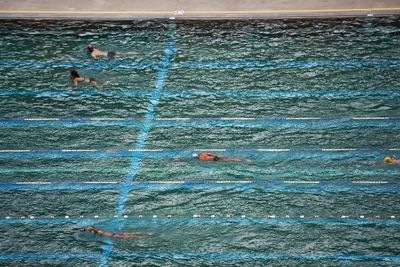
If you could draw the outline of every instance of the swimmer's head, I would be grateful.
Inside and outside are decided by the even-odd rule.
[[[74,79],[75,78],[79,78],[80,77],[78,73],[76,73],[78,72],[74,70],[70,72],[70,77]]]
[[[387,163],[393,163],[393,159],[390,157],[388,156],[384,158],[384,161]]]
[[[90,232],[94,230],[96,228],[93,226],[89,226],[91,227],[86,227],[79,229],[82,231],[89,231]]]
[[[94,48],[92,44],[87,44],[86,49],[87,47],[88,52],[91,53],[94,51]]]
[[[198,158],[200,156],[198,154],[194,153],[192,154],[192,158]]]

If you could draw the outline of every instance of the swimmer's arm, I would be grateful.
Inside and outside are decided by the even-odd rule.
[[[113,234],[111,233],[100,230],[98,230],[95,232],[102,236],[107,237],[113,237]]]
[[[78,86],[78,78],[76,78],[73,80],[74,86]]]
[[[225,158],[225,157],[221,159],[222,161],[229,162],[244,162],[242,161],[246,162],[250,162],[251,161],[247,159],[237,158]]]

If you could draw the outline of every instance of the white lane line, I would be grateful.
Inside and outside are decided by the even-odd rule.
[[[158,121],[184,121],[191,120],[194,118],[156,118],[153,120]]]
[[[319,117],[294,117],[290,118],[285,118],[288,120],[321,120],[321,118]]]
[[[243,181],[226,180],[227,181],[223,180],[221,181],[216,181],[213,183],[220,184],[249,184],[254,182],[251,181],[245,181],[241,180]]]
[[[292,149],[256,149],[257,151],[264,152],[288,152]]]
[[[128,149],[129,152],[160,152],[165,151],[164,149]]]
[[[183,184],[186,182],[184,181],[142,181],[140,182],[131,182],[131,184],[144,184],[148,183],[153,184]]]
[[[15,182],[15,184],[20,185],[49,185],[53,183],[51,182],[47,182],[36,181],[32,182]]]
[[[97,152],[100,150],[92,149],[63,149],[60,151],[65,152]]]
[[[357,184],[386,184],[389,182],[387,181],[352,181],[352,183]]]
[[[0,153],[16,153],[27,152],[31,152],[31,150],[0,150]]]
[[[203,151],[218,152],[223,152],[227,150],[225,149],[208,149],[204,148],[206,149],[191,149],[194,151]]]
[[[25,118],[22,120],[29,121],[58,121],[61,119],[59,118]]]
[[[227,121],[231,120],[244,121],[248,120],[248,121],[252,120],[256,120],[258,118],[247,118],[241,117],[243,118],[238,117],[234,118],[236,117],[230,118],[226,117],[222,117],[220,118],[214,118],[215,121],[216,120],[229,120]],[[210,118],[211,121],[213,118]]]
[[[391,118],[387,117],[352,117],[353,120],[388,120]]]
[[[259,121],[272,120],[270,121],[279,120],[277,121],[286,120],[396,120],[400,119],[400,117],[376,116],[355,116],[353,117],[339,117],[335,118],[323,117],[214,117],[216,118],[208,117],[181,117],[159,118],[153,119],[156,121],[187,121],[191,120],[196,121],[206,120],[213,121]],[[82,118],[78,117],[76,118],[15,118],[15,121],[65,121],[69,122],[92,121],[133,121],[131,120],[140,121],[146,118],[133,117],[119,118],[102,117]],[[11,119],[9,118],[0,118],[1,119]]]
[[[84,184],[119,184],[119,182],[114,182],[108,181],[102,182],[104,181],[89,181],[87,182],[81,182]]]
[[[355,151],[358,149],[352,148],[322,148],[321,151]]]
[[[296,180],[292,180],[290,181],[283,181],[283,183],[288,184],[318,184],[321,182],[319,181],[308,181]]]

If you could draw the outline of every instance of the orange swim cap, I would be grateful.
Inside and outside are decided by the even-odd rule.
[[[384,161],[387,163],[393,163],[393,159],[390,157],[388,156],[384,158]]]

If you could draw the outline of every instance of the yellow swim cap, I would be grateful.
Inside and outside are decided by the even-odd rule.
[[[384,161],[387,163],[393,163],[393,159],[390,157],[388,156],[384,158]]]

